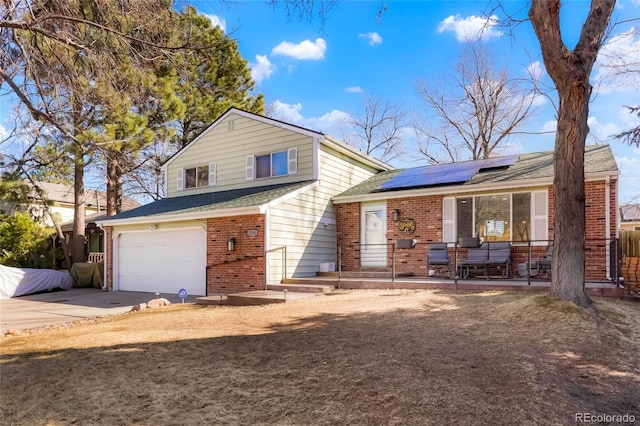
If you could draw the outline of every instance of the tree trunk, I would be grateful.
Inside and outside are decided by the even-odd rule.
[[[107,150],[107,215],[112,216],[122,212],[122,201],[123,195],[122,191],[123,177],[123,168],[124,156],[119,150]]]
[[[72,262],[85,262],[85,202],[84,173],[84,157],[82,147],[77,146],[75,150],[74,167],[74,212],[73,235],[71,242],[71,254]]]
[[[554,247],[552,267],[552,279],[550,293],[552,297],[571,301],[580,306],[588,305],[589,301],[585,286],[585,240],[586,224],[584,168],[584,142],[589,131],[587,123],[590,85],[583,80],[582,84],[573,79],[568,82],[567,87],[560,90],[560,106],[554,153],[554,204],[555,208],[554,223]]]
[[[615,4],[615,0],[592,0],[587,18],[583,23],[579,41],[573,51],[567,48],[562,39],[560,28],[561,0],[532,0],[529,16],[541,48],[546,70],[553,80],[558,93],[559,105],[554,157],[554,246],[550,295],[556,298],[571,301],[580,306],[588,306],[590,301],[585,288],[585,246],[586,224],[584,168],[584,147],[589,129],[587,122],[591,87],[589,79]]]

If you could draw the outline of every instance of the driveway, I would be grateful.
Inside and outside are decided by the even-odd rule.
[[[82,319],[128,312],[136,304],[148,302],[156,297],[155,293],[129,292],[124,291],[110,292],[104,292],[98,289],[88,288],[72,288],[71,290],[47,292],[6,299],[0,299],[0,335],[4,336],[8,330],[21,330],[75,321]],[[175,294],[162,294],[158,297],[164,297],[172,303],[181,303],[181,299]],[[194,303],[196,296],[188,296],[184,303]]]

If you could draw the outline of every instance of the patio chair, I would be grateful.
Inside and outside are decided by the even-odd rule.
[[[432,266],[446,266],[448,272],[451,272],[451,260],[448,252],[448,248],[446,243],[432,243],[428,245],[427,262],[427,269],[430,270]]]
[[[553,244],[550,244],[548,250],[547,255],[543,258],[538,259],[535,261],[537,264],[540,272],[546,273],[551,278],[551,267],[553,255]]]
[[[551,275],[551,268],[553,253],[553,244],[549,245],[547,254],[543,257],[531,260],[530,276],[535,276],[541,273],[545,273],[550,279]],[[521,276],[526,276],[524,272],[528,270],[528,262],[519,265],[519,268],[522,267],[522,271],[519,270]]]

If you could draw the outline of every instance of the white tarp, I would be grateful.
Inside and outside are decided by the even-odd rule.
[[[9,298],[59,288],[66,290],[71,288],[73,284],[73,279],[68,273],[59,271],[43,269],[37,269],[15,268],[0,265],[0,298]]]

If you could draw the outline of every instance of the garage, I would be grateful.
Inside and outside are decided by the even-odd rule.
[[[144,292],[177,293],[181,288],[185,288],[190,295],[206,295],[206,235],[202,227],[197,228],[162,230],[158,229],[134,232],[122,232],[117,239],[117,251],[114,255],[119,290]]]

